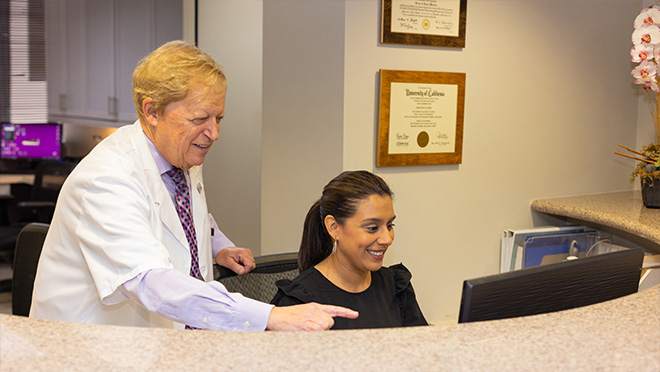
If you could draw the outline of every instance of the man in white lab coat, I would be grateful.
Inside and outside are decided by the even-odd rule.
[[[332,326],[334,316],[356,317],[357,313],[344,308],[315,304],[287,307],[275,307],[229,292],[219,283],[213,281],[212,259],[242,275],[255,267],[250,249],[237,248],[218,228],[207,209],[202,171],[202,163],[212,144],[219,138],[218,129],[224,114],[226,82],[223,72],[211,57],[191,45],[177,41],[165,44],[141,61],[133,75],[133,87],[138,119],[134,124],[120,128],[99,144],[82,160],[63,185],[38,266],[30,317],[97,324],[211,329],[224,330],[322,330]],[[186,235],[176,205],[178,200],[177,182],[168,172],[173,168],[183,171],[195,231]]]

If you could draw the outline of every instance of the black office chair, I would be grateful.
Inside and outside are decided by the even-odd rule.
[[[2,215],[0,226],[0,262],[13,266],[14,253],[17,237],[25,223],[18,223],[20,219],[16,210],[17,200],[26,200],[30,198],[30,194],[31,186],[24,184],[11,185],[11,194],[0,196],[0,212]],[[0,292],[11,291],[11,279],[0,281]]]
[[[238,292],[247,297],[261,301],[266,303],[270,302],[277,292],[276,281],[282,279],[293,279],[299,274],[297,261],[298,253],[288,253],[267,255],[255,257],[256,268],[249,273],[240,276],[228,269],[214,264],[214,278],[221,283],[231,292]]]
[[[16,226],[8,224],[8,218],[3,218],[3,222],[0,226],[0,262],[13,265],[13,256],[16,243],[16,238],[23,226],[18,225]],[[7,209],[7,205],[11,201],[13,201],[13,196],[9,195],[0,196],[0,213],[6,214]],[[0,292],[4,292],[10,289],[11,285],[11,280],[2,280],[0,283]]]
[[[25,208],[32,211],[30,216],[28,222],[33,222],[50,223],[54,212],[55,204],[62,186],[67,177],[73,170],[76,164],[69,161],[41,161],[37,166],[35,172],[35,179],[32,189],[31,200],[18,202],[16,206],[20,209]]]
[[[30,223],[23,228],[18,236],[14,258],[14,265],[12,281],[12,315],[28,316],[32,298],[33,288],[38,262],[49,225],[42,223]]]
[[[7,224],[0,226],[0,260],[12,264],[14,260],[14,250],[17,243],[17,238],[23,227],[32,222],[37,222],[49,224],[52,218],[57,198],[63,183],[77,163],[69,161],[42,160],[35,169],[35,177],[28,200],[23,200],[24,196],[20,195],[14,200],[10,197],[4,197],[7,210]],[[4,292],[11,287],[11,282],[3,279],[0,283],[0,291]],[[19,188],[12,185],[12,193],[16,190],[24,193],[27,186]]]

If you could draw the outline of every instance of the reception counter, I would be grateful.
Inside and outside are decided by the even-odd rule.
[[[615,229],[630,236],[642,238],[650,244],[642,244],[647,248],[660,253],[660,209],[646,208],[643,204],[640,190],[575,196],[547,199],[535,200],[531,201],[531,208],[535,211],[586,222]]]
[[[0,314],[0,371],[87,371],[91,370],[172,371],[240,370],[245,371],[504,371],[660,371],[660,285],[641,292],[599,304],[559,312],[519,318],[464,324],[450,324],[410,328],[316,332],[270,332],[248,333],[208,331],[190,331],[76,324],[31,319]],[[592,222],[632,234],[660,246],[660,211],[643,208],[639,193],[623,192],[533,201],[532,210]]]
[[[0,315],[0,371],[88,371],[92,370],[183,371],[229,370],[252,371],[436,371],[550,371],[660,371],[660,285],[648,290],[603,303],[565,311],[520,318],[475,323],[392,329],[318,332],[271,332],[249,333],[155,329],[77,324],[37,320],[8,315]]]

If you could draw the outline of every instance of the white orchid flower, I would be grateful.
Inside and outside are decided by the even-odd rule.
[[[658,65],[657,64],[649,61],[642,61],[639,65],[632,70],[631,75],[637,79],[655,79],[656,77]]]
[[[651,90],[655,92],[660,92],[660,88],[658,87],[658,83],[656,79],[654,78],[648,79],[650,78],[646,78],[644,79],[637,79],[633,82],[636,84],[644,85],[643,89],[647,90]]]
[[[656,44],[660,43],[660,27],[653,25],[652,26],[642,27],[634,30],[632,34],[632,41],[634,45],[641,45]]]
[[[657,24],[660,24],[660,7],[656,6],[654,6],[643,9],[634,21],[634,28],[636,29]]]
[[[637,63],[641,62],[645,60],[651,60],[653,57],[653,47],[649,45],[635,45],[631,50],[631,55],[632,61]]]

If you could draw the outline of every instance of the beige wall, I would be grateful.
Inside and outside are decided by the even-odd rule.
[[[315,1],[280,0],[264,2],[264,58],[262,148],[262,175],[261,254],[298,251],[304,217],[312,203],[319,198],[323,185],[342,170],[343,108],[344,100],[344,4],[340,1]]]
[[[344,169],[371,169],[387,180],[396,192],[395,209],[397,214],[396,239],[386,257],[386,263],[402,262],[410,268],[421,306],[431,321],[457,317],[463,279],[498,273],[500,232],[507,228],[525,228],[533,226],[530,200],[537,198],[630,189],[631,163],[613,154],[619,143],[636,144],[637,90],[632,83],[629,56],[632,22],[640,7],[631,1],[513,1],[469,0],[468,5],[466,47],[462,50],[377,45],[379,1],[346,1],[346,45],[344,115]],[[462,72],[467,74],[465,111],[463,161],[461,165],[394,168],[375,168],[376,89],[378,69]]]
[[[239,32],[224,40],[216,30],[225,11],[207,15],[216,22],[200,44],[228,67],[227,58],[233,59],[227,105],[232,119],[241,123],[214,151],[205,173],[212,212],[221,219],[221,227],[238,243],[263,254],[297,250],[304,215],[327,181],[343,169],[368,169],[386,178],[395,191],[396,239],[386,258],[386,264],[402,262],[411,269],[420,304],[430,322],[456,318],[463,279],[498,273],[500,234],[505,228],[526,228],[545,221],[530,211],[529,202],[536,198],[631,189],[628,179],[633,163],[613,154],[619,143],[632,145],[651,142],[642,117],[641,89],[631,83],[629,54],[632,22],[642,6],[637,1],[621,0],[512,1],[468,0],[467,45],[462,49],[378,45],[380,0],[317,0],[264,2],[263,21],[263,83],[254,68],[258,63],[230,51],[237,39],[261,47],[259,36],[247,42]],[[459,165],[388,168],[375,168],[378,69],[390,69],[462,72],[467,73],[463,162]],[[263,92],[263,100],[231,97],[244,85]],[[247,7],[259,2],[244,0],[205,1],[218,7],[232,4]],[[229,168],[235,187],[227,188],[213,174],[223,172]],[[239,150],[217,151],[228,143]],[[261,152],[259,160],[247,155]],[[244,166],[248,178],[241,177]]]
[[[260,241],[261,197],[262,87],[262,37],[263,33],[262,18],[262,5],[261,1],[229,0],[199,0],[198,5],[198,45],[224,67],[228,82],[225,116],[220,129],[220,139],[215,144],[205,160],[204,173],[209,209],[222,229],[238,246],[249,247],[259,254]],[[189,1],[185,3],[185,21],[194,20],[193,3]],[[187,22],[184,26],[185,36],[189,41],[194,41],[194,28]]]

